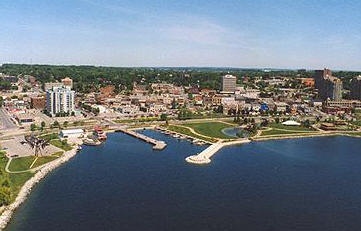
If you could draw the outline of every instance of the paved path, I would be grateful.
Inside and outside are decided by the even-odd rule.
[[[35,168],[32,168],[27,170],[19,171],[10,171],[9,168],[11,162],[13,158],[9,158],[9,159],[5,167],[5,171],[9,173],[15,174],[18,173],[33,172],[34,172],[42,168],[44,166],[42,165]]]
[[[182,127],[188,129],[193,133],[199,136],[213,140],[215,139],[218,140],[222,140],[222,139],[217,138],[204,135],[197,132],[192,128],[187,126],[179,125],[173,125],[176,126]]]

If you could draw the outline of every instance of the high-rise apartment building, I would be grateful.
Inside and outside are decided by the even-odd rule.
[[[235,92],[237,77],[232,75],[226,75],[222,77],[222,91],[225,92],[230,92],[234,93]]]
[[[320,99],[324,100],[328,99],[335,100],[341,100],[342,98],[342,82],[339,78],[332,76],[332,72],[328,69],[323,69],[325,70],[317,70],[316,69],[314,78],[315,80],[315,86],[318,90],[318,95]]]
[[[351,98],[354,99],[361,100],[361,75],[359,76],[358,76],[352,79],[351,88]]]
[[[68,87],[55,87],[50,90],[46,90],[46,106],[47,112],[51,114],[53,116],[59,113],[69,113],[73,112],[75,108],[74,101],[75,96],[75,92]]]

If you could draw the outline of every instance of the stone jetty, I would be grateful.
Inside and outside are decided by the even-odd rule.
[[[187,157],[186,158],[185,160],[189,163],[201,165],[208,164],[211,162],[211,157],[215,154],[222,148],[225,146],[227,146],[241,144],[252,142],[248,139],[238,139],[238,140],[227,142],[221,143],[223,142],[218,142],[211,145],[207,148],[198,154]]]

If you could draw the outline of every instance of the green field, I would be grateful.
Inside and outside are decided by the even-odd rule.
[[[234,139],[234,137],[231,137],[226,135],[221,131],[225,128],[229,128],[232,127],[231,125],[219,122],[202,122],[200,123],[190,123],[182,124],[182,126],[184,126],[189,127],[193,129],[198,133],[203,135],[206,136],[222,139]]]
[[[41,138],[47,140],[58,139],[58,134],[56,133],[47,133],[49,134],[45,134],[38,136]]]
[[[359,126],[361,126],[361,120],[358,120],[350,122],[354,125]]]
[[[211,142],[216,142],[216,140],[214,139],[209,138],[197,135],[190,131],[188,128],[176,126],[177,125],[170,125],[166,128],[169,130],[179,133],[183,134],[199,139]]]
[[[272,130],[268,130],[262,131],[261,136],[278,135],[295,134],[295,135],[300,134],[306,134],[310,132],[311,131],[302,131],[292,130],[294,131],[289,130],[285,130],[271,129]]]
[[[5,167],[8,161],[8,158],[6,157],[4,152],[0,152],[0,182],[4,182],[2,184],[6,181],[10,182],[8,187],[4,186],[0,187],[0,191],[2,192],[0,196],[0,200],[2,205],[11,203],[16,197],[20,189],[24,183],[34,175],[33,173],[29,172],[17,174],[10,174],[6,172],[5,171]],[[4,201],[7,197],[8,199]],[[7,188],[9,189],[11,190],[7,190]],[[6,192],[5,194],[3,193]]]
[[[289,126],[283,125],[280,123],[272,123],[268,125],[268,127],[273,128],[279,129],[283,129],[293,131],[306,131],[304,132],[310,131],[314,131],[314,129],[313,128],[309,128],[301,126]]]
[[[18,171],[20,171],[29,170],[30,166],[33,162],[35,160],[35,156],[29,156],[25,157],[21,157],[12,159],[12,160],[9,166],[9,170],[13,172]]]
[[[343,133],[346,134],[354,136],[358,136],[359,137],[360,136],[361,138],[361,132],[347,132]]]
[[[66,151],[72,150],[73,147],[67,143],[64,143],[58,139],[52,139],[54,140],[50,140],[50,144],[51,144]]]
[[[9,170],[13,172],[20,171],[24,171],[29,170],[31,165],[34,161],[37,158],[34,156],[26,156],[28,157],[13,158],[9,166]],[[32,168],[35,168],[47,163],[58,158],[59,156],[63,154],[63,152],[58,152],[48,156],[43,156],[39,157],[33,165]]]

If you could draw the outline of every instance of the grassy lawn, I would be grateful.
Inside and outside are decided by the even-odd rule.
[[[348,132],[343,133],[346,134],[356,136],[360,136],[361,138],[361,132],[352,132],[354,133]]]
[[[35,168],[45,164],[54,160],[61,156],[64,153],[62,152],[57,152],[49,156],[47,156],[39,157],[35,163],[34,164],[32,168]]]
[[[21,171],[28,170],[30,166],[35,159],[35,156],[29,156],[25,157],[21,157],[12,159],[11,164],[10,162],[9,170],[12,171]]]
[[[309,128],[301,126],[289,126],[283,125],[280,123],[276,124],[278,123],[272,123],[267,126],[271,128],[282,129],[296,131],[314,131],[314,129],[313,128]]]
[[[305,134],[311,131],[304,131],[296,130],[290,131],[274,129],[272,129],[270,130],[262,131],[261,136],[276,135],[280,135],[295,134],[295,135],[300,134]]]
[[[200,136],[196,134],[195,134],[188,129],[183,127],[181,127],[174,125],[170,125],[166,128],[169,130],[179,133],[183,134],[188,135],[195,138],[200,139],[211,142],[216,142],[216,140],[214,139],[212,139]]]
[[[361,126],[361,120],[359,120],[351,122],[352,124],[357,126]]]
[[[33,156],[26,156],[28,157],[13,158],[11,162],[9,168],[10,171],[23,171],[28,170],[35,159],[37,157]],[[58,152],[48,156],[43,156],[39,157],[32,167],[33,168],[40,166],[58,158],[64,152]]]
[[[47,140],[58,139],[58,134],[56,133],[52,133],[48,134],[40,135],[39,137],[44,139]]]
[[[50,141],[50,145],[51,144],[66,151],[72,150],[73,147],[67,143],[61,143],[63,142],[58,139],[54,139]]]
[[[14,201],[21,188],[27,180],[28,180],[35,174],[31,172],[24,172],[26,173],[12,174],[8,174],[10,175],[10,179],[11,197],[11,201]]]
[[[233,127],[227,124],[219,122],[206,122],[202,123],[195,123],[183,124],[183,126],[189,127],[194,129],[197,133],[207,136],[216,138],[225,139],[234,139],[234,137],[232,137],[228,136],[223,133],[222,134],[222,129],[227,128]]]
[[[9,179],[10,187],[10,202],[14,201],[20,189],[24,183],[34,175],[34,174],[29,172],[25,173],[17,174],[10,174],[6,172],[5,173],[5,168],[7,161],[8,163],[8,158],[6,157],[4,152],[0,152],[0,166],[2,174],[0,176],[0,180],[2,183],[5,179]]]
[[[141,122],[145,122],[160,121],[160,118],[158,117],[146,117],[142,118],[128,119],[122,119],[114,120],[114,122],[119,123],[124,123]]]

